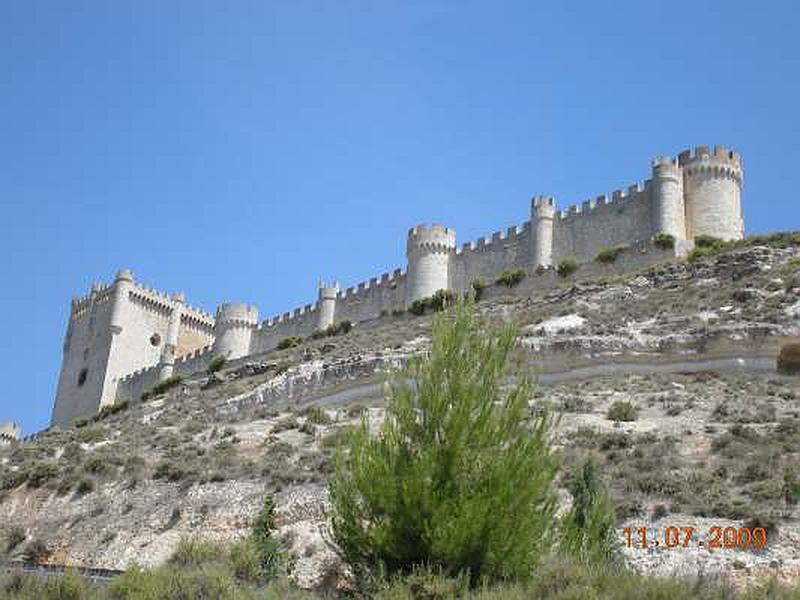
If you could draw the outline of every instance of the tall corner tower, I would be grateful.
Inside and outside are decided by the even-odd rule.
[[[109,368],[115,339],[121,332],[128,292],[134,286],[131,270],[123,269],[117,272],[113,285],[93,284],[87,296],[72,299],[63,349],[63,355],[51,422],[55,425],[67,425],[79,417],[94,414],[102,404],[113,400],[115,392],[113,388],[113,374]]]
[[[698,146],[693,153],[687,151],[680,154],[678,158],[679,165],[683,171],[683,177],[687,238],[692,239],[699,235],[707,235],[726,240],[735,240],[744,238],[744,227],[741,208],[741,190],[743,178],[742,162],[740,155],[721,146],[716,146],[712,152],[708,146]]]
[[[431,296],[441,289],[448,289],[450,285],[450,267],[451,259],[456,247],[456,233],[454,229],[436,224],[429,226],[425,225],[417,225],[408,231],[406,253],[408,266],[406,295],[406,306],[410,305],[413,301]]]

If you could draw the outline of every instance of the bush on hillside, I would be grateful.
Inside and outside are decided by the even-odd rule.
[[[585,562],[596,564],[608,564],[615,556],[615,528],[616,520],[613,506],[609,493],[597,473],[591,459],[587,459],[572,480],[569,487],[573,497],[573,505],[563,520],[561,550],[566,554]]]
[[[455,299],[455,294],[450,290],[440,289],[434,295],[427,298],[420,299],[413,301],[409,308],[409,312],[415,315],[423,315],[428,310],[434,312],[438,312],[447,307],[452,305]]]
[[[92,419],[93,422],[97,422],[117,413],[125,411],[129,408],[129,403],[126,399],[125,400],[108,405],[104,405],[96,415]]]
[[[567,277],[576,271],[578,267],[576,260],[573,258],[567,258],[560,262],[557,267],[557,272],[559,276],[563,277]]]
[[[280,350],[292,348],[300,345],[303,341],[301,337],[297,336],[288,336],[283,338],[278,342],[277,347]]]
[[[653,242],[655,246],[663,250],[669,250],[675,248],[675,237],[668,233],[663,232],[659,232],[653,236]]]
[[[348,333],[352,328],[352,324],[350,320],[345,320],[338,323],[332,324],[324,329],[315,331],[309,336],[313,339],[320,339],[326,337],[331,337]]]
[[[510,324],[498,330],[484,328],[477,318],[470,302],[434,319],[430,354],[415,359],[391,380],[389,405],[379,437],[370,436],[366,419],[352,431],[343,447],[337,452],[331,486],[334,536],[345,558],[361,578],[381,571],[388,574],[412,572],[414,566],[424,564],[450,575],[468,573],[473,583],[480,579],[527,578],[555,540],[555,511],[557,503],[553,482],[558,466],[549,441],[552,419],[544,410],[530,423],[526,422],[533,384],[525,373],[518,374],[514,385],[506,389],[507,368],[518,332]]]
[[[634,421],[638,418],[638,414],[639,410],[637,406],[628,401],[615,401],[609,408],[607,412],[607,418],[610,420],[627,422]]]
[[[494,283],[501,285],[511,288],[519,284],[525,278],[525,272],[520,269],[504,269]]]
[[[475,302],[480,301],[486,288],[488,284],[482,279],[479,278],[472,281],[471,286]]]
[[[141,398],[144,401],[155,397],[164,393],[180,384],[184,380],[183,376],[177,374],[169,377],[155,384],[148,390],[142,393]]]
[[[227,361],[226,356],[222,355],[218,355],[213,357],[209,363],[207,369],[207,373],[211,374],[219,371],[223,368]]]
[[[695,236],[694,241],[695,247],[688,255],[686,259],[692,262],[705,258],[713,256],[735,246],[736,242],[728,242],[712,236],[702,234]]]
[[[617,245],[604,248],[599,251],[596,257],[596,261],[599,262],[608,264],[616,261],[620,253],[621,253],[628,247],[625,245]]]
[[[800,343],[789,343],[782,346],[777,361],[777,369],[779,373],[786,374],[800,374]]]

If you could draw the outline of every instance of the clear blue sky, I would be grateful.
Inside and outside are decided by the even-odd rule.
[[[85,294],[92,280],[110,280],[118,267],[131,267],[139,279],[166,291],[184,291],[191,303],[211,311],[222,301],[256,302],[263,318],[314,301],[317,278],[337,278],[346,286],[404,264],[405,230],[417,222],[437,221],[457,228],[459,243],[526,220],[530,195],[553,194],[562,207],[645,179],[651,158],[698,144],[725,144],[742,152],[745,163],[744,211],[748,233],[800,228],[795,172],[800,162],[800,57],[796,2],[523,2],[171,1],[113,2],[6,0],[0,3],[0,160],[2,321],[0,419],[17,419],[28,433],[46,426],[50,417],[70,297]]]

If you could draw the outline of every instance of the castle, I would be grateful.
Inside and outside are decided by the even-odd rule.
[[[304,336],[346,320],[357,324],[405,307],[442,289],[465,292],[476,279],[493,280],[503,269],[520,269],[530,272],[539,266],[550,267],[569,257],[580,263],[592,261],[603,247],[646,242],[659,233],[672,235],[676,257],[692,249],[695,236],[706,235],[728,240],[742,239],[744,230],[741,209],[742,163],[739,155],[722,147],[701,146],[673,157],[653,160],[651,179],[559,212],[553,198],[538,196],[531,200],[530,217],[525,223],[457,247],[455,231],[450,227],[417,225],[408,231],[406,251],[407,267],[383,274],[343,290],[336,284],[320,284],[316,302],[259,322],[258,307],[244,304],[221,304],[213,315],[187,304],[182,293],[168,294],[140,285],[129,270],[120,270],[110,285],[93,285],[88,295],[72,300],[52,420],[53,425],[65,425],[123,399],[137,400],[145,389],[171,376],[201,371],[218,354],[232,360],[274,349],[283,337]]]

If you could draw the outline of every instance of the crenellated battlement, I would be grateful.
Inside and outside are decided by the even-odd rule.
[[[742,168],[742,162],[740,154],[725,147],[726,146],[717,145],[711,150],[709,146],[701,145],[691,149],[685,150],[678,154],[677,160],[679,165],[683,167],[698,162],[706,162],[711,160],[738,168]]]
[[[576,218],[591,217],[595,211],[601,211],[618,208],[625,204],[636,201],[642,201],[645,192],[651,184],[651,180],[649,180],[631,185],[626,188],[622,188],[614,190],[610,194],[603,194],[578,204],[573,204],[562,210],[556,210],[555,217],[558,221],[568,221]]]
[[[204,357],[208,357],[210,358],[213,353],[213,345],[208,345],[204,347],[183,355],[176,357],[175,362],[176,368],[178,368],[185,364],[192,362]]]
[[[98,283],[93,283],[88,293],[81,297],[74,297],[71,302],[70,318],[74,320],[82,317],[91,305],[98,305],[109,301],[113,294],[113,285]]]
[[[262,320],[258,327],[260,329],[275,327],[282,324],[286,324],[294,321],[318,310],[314,304],[307,304],[303,306],[269,318]]]
[[[429,226],[425,224],[419,224],[409,230],[407,244],[407,251],[413,251],[420,250],[426,252],[443,252],[447,253],[453,251],[456,245],[456,233],[454,229],[437,224],[433,224]]]
[[[356,298],[363,295],[376,288],[397,286],[395,285],[406,276],[406,269],[395,269],[394,271],[382,273],[380,276],[375,277],[339,291],[336,296],[336,300],[346,300]]]
[[[504,269],[539,270],[568,258],[581,262],[593,262],[601,249],[615,245],[639,245],[660,232],[674,236],[676,255],[688,251],[697,235],[710,235],[724,239],[741,239],[744,228],[741,213],[742,156],[722,146],[698,146],[674,156],[659,156],[649,162],[651,178],[559,209],[555,197],[542,195],[530,198],[528,220],[457,246],[455,229],[439,224],[418,224],[407,231],[406,265],[342,289],[338,282],[319,282],[314,302],[260,321],[255,305],[222,303],[214,315],[185,303],[182,295],[171,295],[135,281],[131,270],[121,269],[112,284],[93,284],[88,294],[72,300],[53,422],[67,423],[88,406],[113,401],[116,393],[134,395],[173,371],[186,374],[203,369],[212,357],[221,355],[234,359],[276,348],[285,336],[309,337],[340,322],[367,323],[406,308],[447,288],[459,294],[468,291],[477,278],[492,282]],[[91,371],[106,360],[103,374]]]
[[[224,303],[218,307],[215,319],[215,323],[217,327],[250,327],[255,326],[258,322],[258,307],[245,304],[240,304]]]
[[[530,227],[530,221],[519,225],[513,225],[504,230],[494,232],[490,234],[462,244],[456,248],[455,253],[459,256],[463,256],[472,252],[478,252],[502,249],[503,245],[516,241],[520,237],[526,234]]]
[[[720,179],[728,179],[734,182],[740,187],[742,184],[742,171],[739,159],[735,160],[725,157],[721,158],[716,155],[705,154],[685,164],[683,168],[685,176],[689,178],[698,176],[709,177]]]

